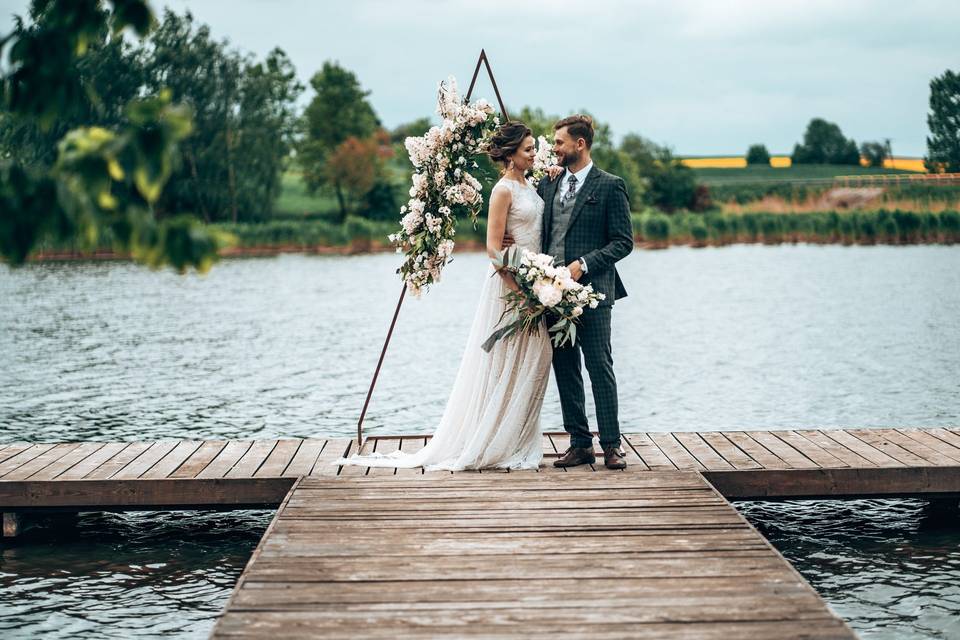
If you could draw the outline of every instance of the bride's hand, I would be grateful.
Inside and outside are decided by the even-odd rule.
[[[565,170],[564,168],[558,165],[553,165],[548,167],[546,171],[551,181],[556,180]]]

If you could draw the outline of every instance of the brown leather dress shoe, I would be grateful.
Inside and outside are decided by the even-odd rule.
[[[625,460],[623,451],[618,447],[610,447],[604,449],[604,462],[607,469],[625,469],[627,465]]]
[[[593,464],[596,460],[592,447],[588,448],[579,448],[571,446],[566,451],[561,457],[554,461],[554,466],[564,468],[569,467],[573,467],[585,464]]]

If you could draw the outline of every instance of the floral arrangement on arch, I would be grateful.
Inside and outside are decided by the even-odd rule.
[[[442,269],[449,261],[453,250],[457,217],[466,214],[475,223],[483,203],[481,183],[468,171],[479,168],[473,156],[484,151],[489,139],[501,122],[492,105],[483,99],[468,103],[459,97],[455,78],[451,76],[439,84],[436,112],[443,118],[441,124],[430,128],[423,136],[406,138],[405,145],[414,169],[409,201],[401,209],[400,231],[388,237],[400,253],[405,253],[405,260],[397,270],[410,292],[417,296],[430,285],[439,281]],[[541,136],[531,179],[539,179],[556,160],[546,139]]]
[[[408,203],[401,208],[401,230],[389,238],[407,256],[397,271],[406,283],[409,291],[416,295],[431,284],[439,281],[442,270],[453,251],[456,220],[459,215],[467,214],[475,222],[483,204],[481,183],[468,172],[478,167],[472,156],[481,152],[500,121],[491,105],[484,99],[468,104],[459,97],[455,79],[451,76],[446,83],[439,83],[437,112],[442,118],[441,125],[432,127],[422,137],[407,137],[405,145],[414,168]]]

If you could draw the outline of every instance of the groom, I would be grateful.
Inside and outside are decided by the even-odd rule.
[[[574,115],[556,122],[554,151],[565,171],[556,181],[545,177],[536,188],[544,203],[543,224],[541,248],[570,269],[573,278],[607,296],[596,309],[584,309],[575,344],[553,349],[553,367],[560,396],[564,426],[570,437],[570,448],[553,464],[558,467],[571,467],[595,462],[591,434],[586,417],[584,387],[581,372],[581,352],[591,381],[597,416],[600,443],[603,450],[605,467],[612,469],[625,469],[626,463],[620,449],[617,387],[611,351],[611,312],[614,301],[627,295],[614,264],[629,254],[634,246],[628,196],[623,179],[595,167],[590,156],[594,133],[592,118],[585,115]]]

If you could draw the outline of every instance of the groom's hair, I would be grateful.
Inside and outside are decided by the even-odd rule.
[[[588,149],[592,147],[594,134],[593,119],[588,115],[576,114],[559,120],[554,126],[555,131],[567,126],[569,135],[575,140],[580,138],[584,139]]]

